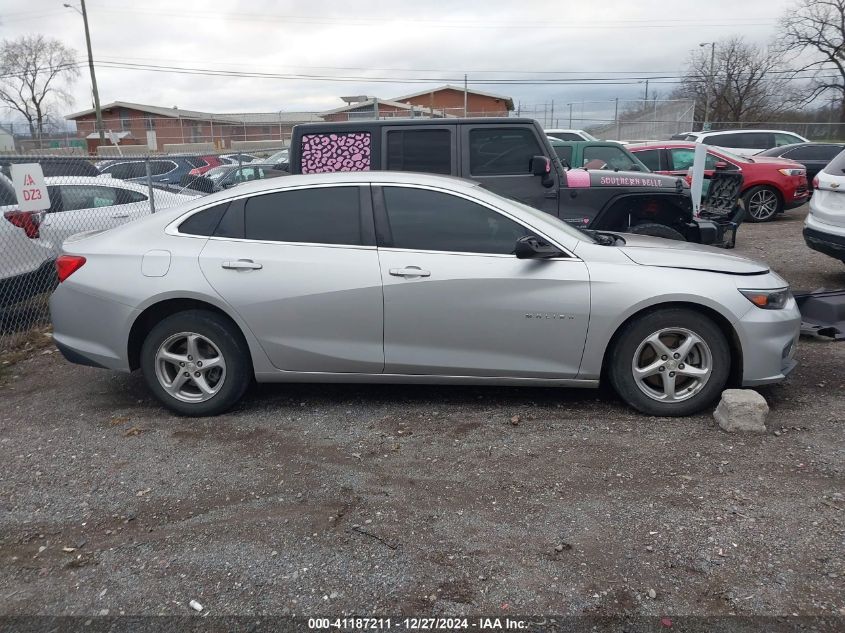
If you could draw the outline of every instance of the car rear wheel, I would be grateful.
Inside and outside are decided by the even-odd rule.
[[[686,237],[678,231],[666,225],[652,222],[645,222],[634,226],[628,231],[631,233],[682,241],[686,241]]]
[[[660,416],[681,416],[693,414],[707,407],[719,396],[728,379],[731,361],[730,350],[725,336],[711,319],[695,311],[681,308],[670,308],[651,312],[627,324],[619,335],[610,357],[609,378],[616,391],[627,404],[646,414]]]
[[[756,186],[748,190],[743,196],[743,200],[747,215],[747,219],[751,222],[762,222],[771,221],[782,209],[782,202],[779,194],[772,188],[765,186]]]
[[[166,407],[183,416],[212,416],[226,411],[240,399],[251,381],[252,369],[247,348],[240,334],[228,320],[213,312],[201,310],[190,310],[171,315],[156,325],[145,338],[141,352],[141,369],[151,390]]]

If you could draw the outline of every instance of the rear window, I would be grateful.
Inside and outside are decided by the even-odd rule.
[[[782,157],[794,160],[825,160],[829,161],[842,151],[842,147],[837,145],[805,145],[790,150],[781,155]]]
[[[838,154],[823,170],[825,173],[838,176],[845,174],[845,151]]]

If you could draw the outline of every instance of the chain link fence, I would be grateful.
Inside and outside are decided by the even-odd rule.
[[[104,156],[0,154],[0,351],[14,347],[30,330],[48,324],[47,299],[57,283],[54,262],[66,237],[80,232],[112,228],[187,201],[249,181],[286,175],[288,167],[287,149],[278,145],[258,151],[192,152]],[[44,176],[48,197],[43,211],[21,211],[11,172],[11,165],[38,163]]]

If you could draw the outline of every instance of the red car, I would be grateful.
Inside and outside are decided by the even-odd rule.
[[[708,148],[705,173],[708,178],[716,168],[741,171],[743,176],[742,197],[747,213],[746,218],[752,222],[770,221],[778,214],[806,203],[809,197],[808,185],[805,166],[792,160],[759,156],[741,157],[717,148]],[[685,176],[693,164],[695,144],[688,142],[670,142],[629,145],[627,149],[656,173]]]
[[[206,172],[215,167],[222,165],[223,163],[218,156],[205,156],[199,157],[199,161],[204,163],[204,164],[193,169],[189,173],[189,175],[197,176],[205,174]]]

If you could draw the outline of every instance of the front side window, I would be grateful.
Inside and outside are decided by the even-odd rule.
[[[391,170],[446,174],[452,174],[452,131],[445,129],[425,130],[392,130],[387,132],[387,169]]]
[[[358,187],[322,187],[320,188],[293,190],[254,196],[246,201],[244,209],[244,235],[246,239],[270,241],[358,245],[362,243],[360,212],[360,193]]]
[[[590,169],[609,169],[626,171],[630,170],[634,167],[639,168],[640,166],[626,154],[624,150],[620,148],[611,146],[589,146],[584,148],[583,167]]]
[[[479,176],[500,175],[529,175],[532,157],[544,154],[531,128],[491,128],[485,127],[473,129],[469,132],[470,142],[469,154],[471,174]]]
[[[491,254],[512,254],[518,239],[531,233],[528,229],[495,211],[476,203],[451,194],[435,191],[403,187],[385,187],[383,191],[393,247],[414,250]]]
[[[70,211],[103,207],[118,204],[117,199],[118,190],[112,187],[83,185],[61,185],[60,190],[63,211]]]
[[[670,154],[673,167],[673,171],[684,171],[692,168],[695,156],[695,150],[687,148],[670,149]],[[717,162],[721,160],[713,154],[708,151],[705,161],[705,170],[715,170]]]

